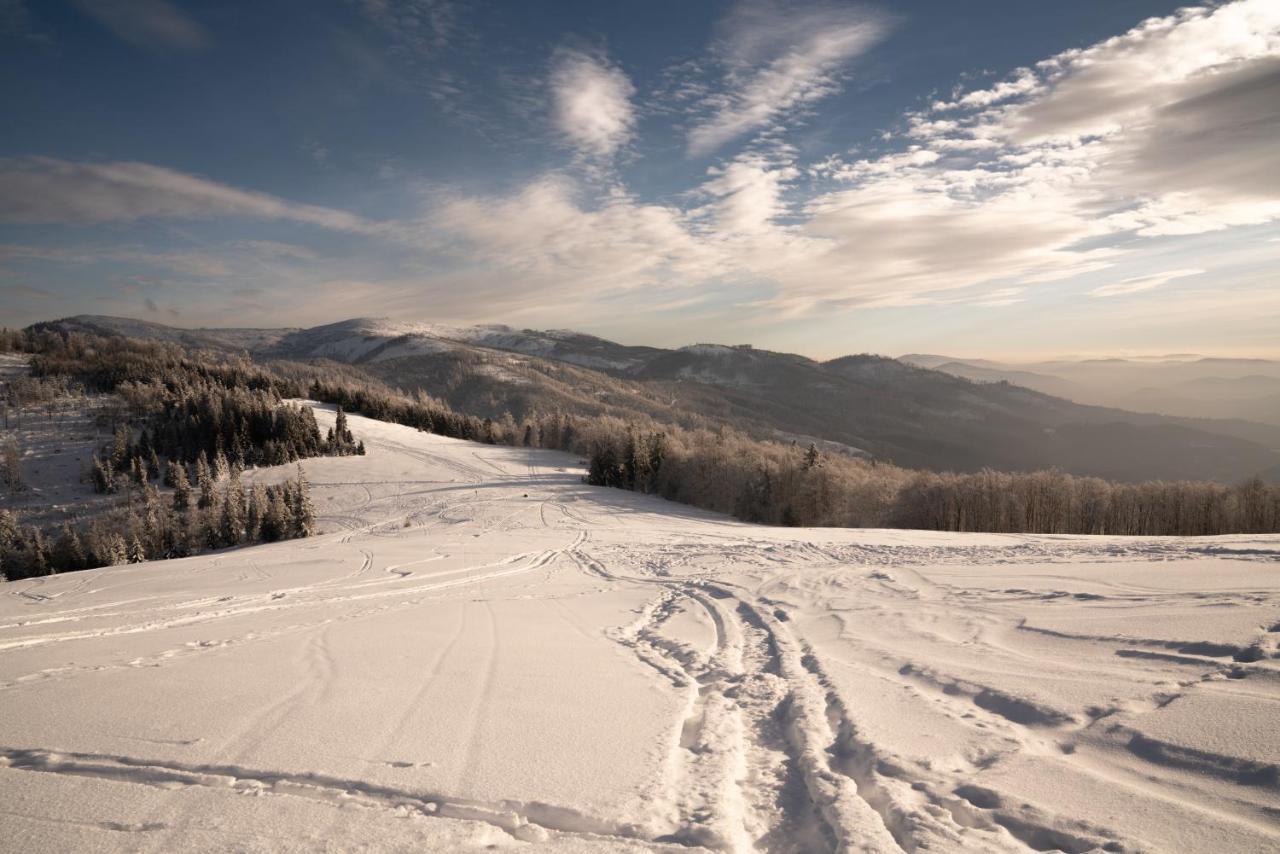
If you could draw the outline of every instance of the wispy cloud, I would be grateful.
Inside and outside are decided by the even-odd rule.
[[[1280,49],[1280,7],[1258,0],[1241,0],[1235,4],[1177,13],[1085,49],[1057,55],[978,92],[963,93],[913,116],[899,150],[859,160],[831,159],[803,169],[795,150],[759,141],[717,167],[689,194],[690,208],[644,204],[616,185],[594,200],[560,178],[538,180],[510,196],[479,199],[454,198],[433,222],[441,232],[453,232],[480,263],[469,275],[482,278],[490,267],[494,301],[516,281],[581,297],[600,289],[650,287],[678,281],[687,289],[738,283],[746,309],[794,316],[873,305],[963,304],[998,307],[1025,300],[1027,285],[1057,282],[1120,264],[1142,241],[1118,239],[1217,229],[1272,216],[1280,167],[1271,131],[1280,95],[1266,69]],[[739,111],[760,69],[793,68],[802,59],[810,73],[793,78],[834,86],[829,57],[850,57],[878,26],[873,15],[834,7],[810,7],[783,21],[772,6],[750,6],[728,27],[723,49],[748,83],[690,138],[715,145],[765,115]],[[1110,296],[1158,287],[1187,270],[1104,286],[1094,296]],[[612,152],[626,125],[619,122],[595,150]],[[805,38],[819,32],[842,47],[824,51]],[[1112,96],[1077,97],[1082,78],[1091,90],[1119,90]],[[1171,150],[1179,151],[1180,169],[1163,167]],[[822,189],[803,197],[804,177]],[[1144,93],[1142,68],[1156,68]]]
[[[851,59],[869,49],[889,30],[884,15],[863,7],[831,3],[794,4],[760,0],[744,0],[724,21],[716,54],[725,67],[724,90],[710,95],[701,102],[710,112],[688,132],[688,151],[695,155],[706,154],[751,131],[760,130],[802,108],[840,90],[840,71]]]
[[[195,20],[166,0],[74,0],[80,9],[122,40],[140,47],[157,47],[192,50],[207,47],[210,41],[207,31]]]
[[[125,222],[149,218],[201,219],[223,216],[239,216],[296,221],[332,230],[373,234],[377,226],[353,214],[329,208],[294,203],[263,193],[239,189],[159,166],[133,162],[87,163],[45,158],[0,160],[0,223],[80,223]]]
[[[726,235],[745,235],[756,238],[775,229],[777,219],[789,212],[783,196],[788,184],[799,176],[800,172],[789,160],[772,159],[758,152],[747,152],[721,167],[713,167],[709,171],[711,177],[698,188],[698,193],[713,199],[701,212],[711,216],[718,231]]]
[[[455,4],[446,0],[355,0],[365,15],[392,38],[394,52],[417,57],[430,56],[446,48],[459,31],[458,15]]]
[[[429,231],[447,236],[444,242],[473,266],[468,278],[474,294],[491,305],[517,305],[526,300],[534,302],[597,296],[609,290],[661,286],[673,281],[704,282],[727,271],[725,254],[696,235],[687,214],[673,207],[642,203],[622,193],[613,193],[596,203],[569,179],[549,175],[530,184],[512,196],[484,198],[457,196],[443,201],[428,220]]]
[[[636,119],[631,99],[636,91],[627,75],[600,54],[565,48],[555,53],[549,82],[555,126],[565,140],[583,154],[591,158],[606,159],[612,157],[632,138]]]
[[[1173,280],[1201,274],[1206,271],[1199,269],[1181,269],[1123,279],[1116,283],[1097,287],[1088,292],[1091,297],[1102,298],[1128,295],[1148,291],[1162,286]]]
[[[830,238],[834,246],[805,277],[778,297],[787,304],[856,304],[879,293],[917,293],[929,288],[957,288],[1002,278],[1018,283],[1047,282],[1101,269],[1133,250],[1132,240],[1121,249],[1120,238],[1190,235],[1280,218],[1280,150],[1272,142],[1280,132],[1280,6],[1261,0],[1243,0],[1220,6],[1183,10],[1084,49],[1069,51],[1015,72],[989,88],[959,94],[910,117],[905,149],[856,161],[829,160],[811,171],[816,178],[834,180],[838,186],[810,201],[805,232]]]
[[[5,294],[15,299],[20,299],[40,301],[45,301],[59,299],[58,295],[42,289],[26,285],[20,284],[16,285],[0,285],[0,292]]]

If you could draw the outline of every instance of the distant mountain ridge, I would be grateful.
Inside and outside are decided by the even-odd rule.
[[[743,346],[697,344],[677,349],[624,345],[578,332],[523,330],[497,325],[461,327],[363,317],[306,329],[245,330],[183,329],[118,318],[82,315],[49,324],[60,328],[146,337],[251,354],[256,359],[329,360],[344,363],[406,390],[420,388],[460,409],[482,415],[550,410],[647,418],[690,426],[728,424],[756,435],[817,442],[914,467],[964,471],[987,467],[1016,470],[1058,467],[1073,473],[1120,479],[1209,479],[1232,481],[1280,466],[1280,429],[1241,421],[1174,418],[1080,404],[1015,384],[971,379],[879,356],[855,355],[824,361]]]
[[[932,354],[908,354],[900,360],[981,382],[1011,382],[1081,403],[1137,409],[1174,416],[1239,418],[1280,426],[1280,361],[1182,355],[1140,360],[1113,359],[1024,363],[1002,363],[984,359],[959,359]]]

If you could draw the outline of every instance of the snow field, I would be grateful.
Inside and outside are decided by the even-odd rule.
[[[0,589],[0,851],[463,850],[497,847],[592,851],[1268,851],[1280,846],[1280,537],[1150,540],[755,527],[634,493],[584,487],[576,459],[552,452],[469,444],[352,416],[369,456],[305,460],[323,533],[315,538],[7,584]],[[246,479],[285,477],[290,470],[252,472]]]

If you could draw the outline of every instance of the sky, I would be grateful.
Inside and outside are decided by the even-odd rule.
[[[183,326],[307,326],[359,317],[576,329],[632,344],[745,343],[822,358],[863,351],[1019,358],[1183,353],[1280,358],[1280,1],[1246,0],[1185,6],[1153,0],[796,2],[774,0],[527,2],[487,0],[267,0],[209,3],[168,0],[0,0],[0,326],[80,314],[115,314]]]

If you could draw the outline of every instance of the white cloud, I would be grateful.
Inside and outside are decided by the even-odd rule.
[[[1280,73],[1280,6],[1263,0],[1246,0],[1228,5],[1178,12],[1091,47],[1055,56],[988,89],[958,95],[929,114],[909,116],[908,133],[918,144],[889,154],[851,162],[834,159],[821,164],[813,174],[845,184],[811,200],[803,234],[828,239],[831,249],[816,260],[797,263],[780,284],[777,304],[795,307],[900,302],[934,289],[954,289],[1003,278],[1017,284],[1058,280],[1107,267],[1126,253],[1110,238],[1188,235],[1280,218]]]
[[[468,275],[482,301],[535,302],[600,294],[608,290],[666,286],[673,281],[703,283],[728,271],[727,258],[712,244],[698,237],[688,216],[674,207],[641,203],[619,190],[592,204],[584,204],[574,183],[561,176],[551,175],[531,183],[512,196],[491,198],[455,197],[443,200],[426,222],[426,233],[445,235],[439,244],[459,252],[470,268]]]
[[[560,49],[555,55],[549,82],[551,90],[554,121],[557,129],[570,144],[589,157],[601,159],[612,157],[631,139],[635,124],[635,115],[631,100],[636,90],[625,73],[601,56],[570,49]]]
[[[989,89],[971,91],[950,102],[943,101],[935,102],[932,109],[940,112],[960,108],[968,108],[985,107],[1029,94],[1041,88],[1041,83],[1037,75],[1030,69],[1020,67],[1010,78],[1001,81]]]
[[[1091,297],[1102,298],[1134,294],[1155,289],[1173,280],[1201,274],[1206,271],[1199,269],[1181,269],[1123,279],[1116,283],[1095,288],[1088,292]]]
[[[942,114],[909,116],[908,133],[916,142],[892,153],[855,160],[832,158],[802,170],[794,152],[781,148],[765,155],[758,145],[710,171],[687,210],[640,203],[622,189],[599,201],[583,200],[561,179],[546,179],[504,199],[455,200],[436,222],[440,229],[458,229],[491,272],[471,271],[498,291],[537,281],[537,288],[584,296],[607,288],[737,286],[754,309],[792,315],[875,305],[965,304],[1001,307],[1024,299],[1027,285],[1057,282],[1117,265],[1142,243],[1122,238],[1203,232],[1276,217],[1280,164],[1272,130],[1280,99],[1269,64],[1280,30],[1280,12],[1257,0],[1161,18],[1090,48],[1051,58],[976,95],[959,93]],[[742,26],[734,57],[745,66],[764,57],[787,56],[803,27],[781,26],[780,32]],[[1186,270],[1101,287],[1095,297],[1157,288]],[[823,190],[797,203],[802,173]],[[1158,65],[1150,92],[1143,93],[1141,68]],[[1074,94],[1086,73],[1093,98]],[[727,100],[722,115],[738,115]]]
[[[0,223],[80,223],[125,222],[151,218],[199,219],[226,216],[240,216],[293,221],[341,231],[375,234],[377,226],[350,213],[329,208],[294,203],[263,193],[243,190],[159,166],[133,162],[90,163],[44,158],[27,158],[16,160],[0,160]]]
[[[688,132],[688,147],[690,154],[706,154],[747,133],[767,127],[796,110],[836,92],[841,87],[838,75],[843,66],[881,40],[887,29],[884,17],[861,7],[821,3],[802,5],[776,3],[771,0],[746,0],[738,5],[722,25],[719,54],[726,67],[726,91],[709,96],[701,103],[711,111]]]
[[[203,27],[167,0],[74,0],[80,9],[122,40],[143,47],[160,47],[186,49],[198,49],[208,46],[209,38]]]
[[[789,163],[778,164],[757,153],[747,153],[722,167],[710,169],[711,178],[700,187],[699,192],[713,198],[712,202],[702,212],[712,216],[719,231],[727,235],[748,235],[756,237],[775,228],[775,219],[788,212],[782,198],[786,184],[799,176],[799,170]]]

